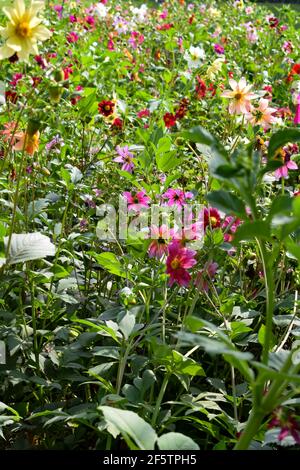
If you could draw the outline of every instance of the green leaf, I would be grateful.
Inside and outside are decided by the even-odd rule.
[[[135,315],[127,311],[125,315],[119,323],[119,328],[123,334],[123,335],[126,341],[128,339],[134,328],[135,324]]]
[[[172,369],[173,367],[173,372],[176,372],[182,374],[193,376],[204,376],[206,375],[202,367],[197,362],[190,358],[187,358],[176,350],[172,351],[173,360]]]
[[[99,264],[100,265],[105,269],[112,274],[122,277],[126,277],[126,273],[121,263],[113,252],[104,252],[104,253],[98,254],[93,254],[94,257]]]
[[[286,213],[291,211],[292,207],[292,198],[288,196],[277,196],[273,201],[269,211],[268,218],[269,219],[280,213]]]
[[[223,211],[227,214],[234,214],[242,218],[246,216],[245,207],[243,201],[233,194],[223,190],[213,191],[207,195],[207,199],[212,206],[217,208]]]
[[[140,450],[154,450],[155,443],[158,437],[152,427],[137,414],[131,411],[123,410],[101,405],[98,409],[102,412],[108,425],[108,430],[115,438],[120,432],[126,441],[128,437],[133,440]]]
[[[55,256],[55,247],[52,243],[48,237],[38,232],[28,234],[12,234],[9,250],[8,257],[8,264],[15,264],[21,262],[29,261],[33,260],[46,258],[48,256]],[[9,237],[4,237],[4,242],[6,248],[8,244]]]
[[[159,437],[157,441],[158,446],[160,450],[200,450],[200,449],[197,443],[193,441],[190,437],[183,435],[185,434],[174,432],[169,432]]]
[[[289,142],[291,142],[291,143],[300,141],[300,129],[296,128],[289,128],[281,130],[280,130],[271,136],[269,143],[268,150],[268,158],[272,158],[274,155],[277,149],[281,147]]]
[[[178,157],[177,154],[176,150],[174,150],[160,155],[156,154],[156,162],[157,166],[160,171],[165,172],[169,171],[174,168],[179,166],[182,162],[183,158]]]
[[[287,249],[290,254],[294,256],[293,257],[297,259],[300,264],[300,245],[297,244],[292,241],[289,240],[286,244]]]
[[[268,239],[270,236],[270,228],[269,224],[265,221],[255,221],[253,222],[246,222],[241,225],[237,230],[234,237],[232,244],[237,244],[241,241],[246,240],[254,240],[255,238],[259,238]]]

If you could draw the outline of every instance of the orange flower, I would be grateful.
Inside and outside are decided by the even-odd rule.
[[[14,150],[18,150],[23,151],[23,150],[30,155],[34,155],[34,153],[38,151],[39,145],[39,131],[37,131],[33,134],[30,134],[26,132],[20,132],[16,134],[16,139],[17,137],[18,141],[14,146]]]
[[[233,100],[229,106],[229,114],[245,114],[251,111],[251,100],[256,98],[259,96],[249,91],[253,85],[247,85],[244,76],[237,82],[230,78],[229,83],[232,90],[226,90],[222,93],[222,97],[228,98]]]

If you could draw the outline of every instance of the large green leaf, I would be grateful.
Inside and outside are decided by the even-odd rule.
[[[245,208],[243,201],[233,194],[223,190],[215,191],[208,193],[207,198],[211,205],[223,211],[227,214],[234,214],[240,217],[245,217],[246,213]]]
[[[265,221],[255,221],[253,222],[246,222],[241,225],[236,232],[232,243],[235,244],[243,240],[253,240],[256,238],[262,238],[266,239],[270,237],[270,228],[269,224]]]
[[[169,432],[159,437],[157,441],[160,450],[200,450],[198,444],[188,437],[181,433],[173,432]]]
[[[122,435],[128,444],[128,439],[133,440],[140,450],[153,450],[157,439],[157,436],[152,427],[137,414],[131,411],[117,409],[112,407],[104,406],[100,406],[99,409],[103,414],[108,426],[108,430],[115,438],[118,434],[122,434]]]

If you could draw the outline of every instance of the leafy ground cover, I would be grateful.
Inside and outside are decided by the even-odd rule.
[[[191,449],[210,450],[299,448],[300,439],[299,384],[300,183],[299,179],[300,101],[299,31],[295,9],[285,6],[273,13],[264,6],[240,1],[189,3],[182,0],[147,5],[124,1],[30,2],[1,1],[0,92],[0,363],[0,445],[2,449]]]

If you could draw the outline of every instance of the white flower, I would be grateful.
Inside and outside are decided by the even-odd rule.
[[[225,58],[223,57],[215,59],[215,60],[208,68],[206,74],[210,81],[211,79],[211,81],[215,80],[216,76],[222,69],[222,67],[225,61]]]
[[[143,23],[146,21],[147,17],[148,9],[147,5],[143,4],[139,8],[135,7],[132,7],[130,8],[133,15],[133,20],[139,23]]]
[[[199,67],[201,65],[202,61],[205,57],[205,53],[203,49],[204,48],[191,46],[189,50],[185,52],[184,57],[186,61],[187,59],[188,65],[188,67],[191,69]]]
[[[104,18],[106,17],[108,13],[108,9],[104,4],[100,3],[99,3],[95,6],[94,11],[100,18]]]
[[[30,54],[38,55],[38,48],[37,44],[50,38],[52,34],[42,23],[43,18],[37,16],[38,12],[44,8],[44,1],[32,0],[28,8],[26,6],[24,0],[15,0],[13,6],[3,8],[3,13],[7,16],[8,21],[5,27],[0,26],[0,34],[6,42],[0,49],[0,60],[8,58],[17,53],[19,60],[28,61]]]

